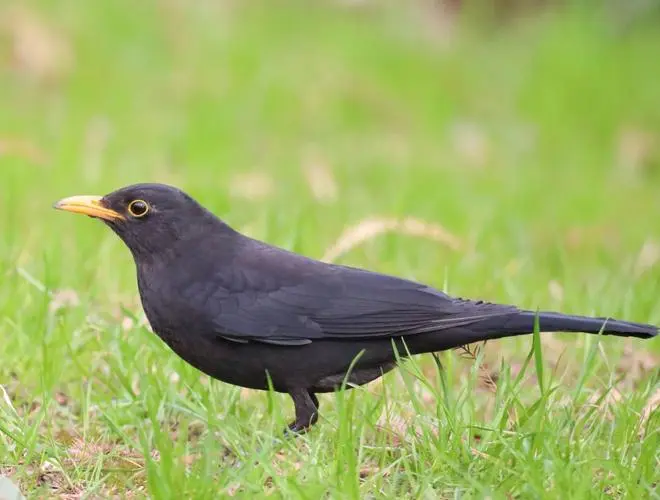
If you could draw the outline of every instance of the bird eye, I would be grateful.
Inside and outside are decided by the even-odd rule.
[[[145,201],[141,200],[133,200],[128,206],[128,210],[132,216],[139,218],[144,216],[148,213],[149,209],[149,205]]]

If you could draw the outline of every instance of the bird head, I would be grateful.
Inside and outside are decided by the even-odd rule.
[[[196,238],[208,233],[209,226],[226,226],[187,194],[177,188],[161,184],[136,184],[119,189],[104,196],[74,196],[63,199],[54,204],[54,208],[75,213],[83,214],[103,221],[122,239],[136,258],[166,253],[176,247],[179,242]]]

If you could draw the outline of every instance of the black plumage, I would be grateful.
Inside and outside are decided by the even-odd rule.
[[[104,197],[72,197],[59,201],[55,207],[102,219],[126,244],[134,256],[142,305],[154,331],[182,358],[208,375],[232,384],[257,389],[267,389],[269,377],[275,390],[291,394],[297,416],[290,429],[301,431],[312,425],[318,417],[318,400],[313,393],[333,391],[341,385],[353,360],[359,355],[346,381],[361,386],[395,367],[396,351],[401,355],[440,351],[479,341],[532,333],[537,315],[541,331],[566,331],[649,338],[658,335],[656,326],[616,320],[521,310],[513,306],[454,298],[424,284],[351,267],[323,263],[241,235],[180,190],[160,184],[141,184],[122,188]]]

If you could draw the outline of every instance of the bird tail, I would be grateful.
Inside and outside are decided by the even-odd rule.
[[[593,317],[570,315],[552,312],[537,312],[524,310],[505,318],[487,320],[472,326],[485,340],[532,333],[535,329],[536,321],[538,316],[539,332],[578,332],[618,336],[644,338],[651,338],[658,335],[658,327],[649,324],[637,323],[600,317]]]

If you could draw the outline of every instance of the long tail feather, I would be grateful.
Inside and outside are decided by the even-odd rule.
[[[597,334],[601,332],[605,335],[610,335],[643,338],[651,338],[658,335],[658,328],[652,325],[605,318],[580,316],[549,312],[520,311],[520,313],[503,318],[494,318],[474,325],[474,330],[482,334],[487,339],[491,339],[531,333],[534,331],[537,315],[539,323],[539,330],[545,332],[580,332]]]

